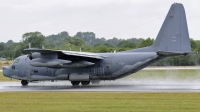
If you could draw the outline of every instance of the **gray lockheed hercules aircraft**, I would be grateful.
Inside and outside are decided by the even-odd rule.
[[[185,12],[183,5],[179,3],[173,3],[171,7],[157,36],[153,45],[152,46],[136,49],[121,52],[113,53],[94,53],[80,52],[57,50],[53,50],[39,49],[33,48],[25,49],[25,51],[30,51],[34,53],[28,55],[24,55],[17,58],[14,61],[10,66],[3,67],[3,74],[7,77],[21,80],[21,83],[23,86],[28,85],[28,81],[34,81],[57,80],[67,80],[71,81],[72,85],[77,85],[81,82],[82,85],[88,85],[90,82],[95,83],[99,83],[100,80],[113,80],[124,77],[128,75],[132,74],[160,60],[170,56],[187,55],[193,53],[191,50],[190,42]]]

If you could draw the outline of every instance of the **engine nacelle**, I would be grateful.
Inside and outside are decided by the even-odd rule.
[[[74,68],[85,67],[94,65],[95,63],[90,62],[86,61],[76,61],[78,62],[73,62],[66,64],[63,65],[64,68],[73,67]]]
[[[30,60],[38,58],[41,58],[41,53],[35,52],[31,54],[27,54],[29,55],[27,56]]]
[[[62,69],[63,65],[64,64],[71,63],[71,61],[58,59],[49,59],[39,58],[35,58],[37,59],[33,59],[30,61],[30,65],[37,67],[53,67],[51,68],[56,67],[61,67]]]

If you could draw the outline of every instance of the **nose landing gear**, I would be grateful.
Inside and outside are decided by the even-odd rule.
[[[22,87],[23,86],[27,86],[28,85],[28,81],[26,80],[21,80]]]

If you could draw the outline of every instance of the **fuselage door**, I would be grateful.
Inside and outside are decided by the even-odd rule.
[[[18,76],[19,74],[18,69],[19,71],[19,64],[20,58],[16,58],[12,64],[11,67],[11,75],[13,75]]]
[[[11,75],[13,75],[18,76],[19,74],[18,69],[20,68],[17,66],[15,66],[19,64],[12,64],[11,67]]]
[[[98,67],[97,70],[97,74],[98,76],[102,76],[104,73],[103,67]]]
[[[30,81],[30,68],[25,68],[25,75],[28,81],[29,79]]]
[[[104,69],[105,71],[105,75],[111,75],[111,64],[106,64]]]

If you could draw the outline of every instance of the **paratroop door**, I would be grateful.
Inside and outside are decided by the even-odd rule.
[[[104,73],[103,67],[98,67],[97,70],[97,75],[102,76]]]
[[[25,74],[28,81],[30,78],[30,68],[25,68]]]

